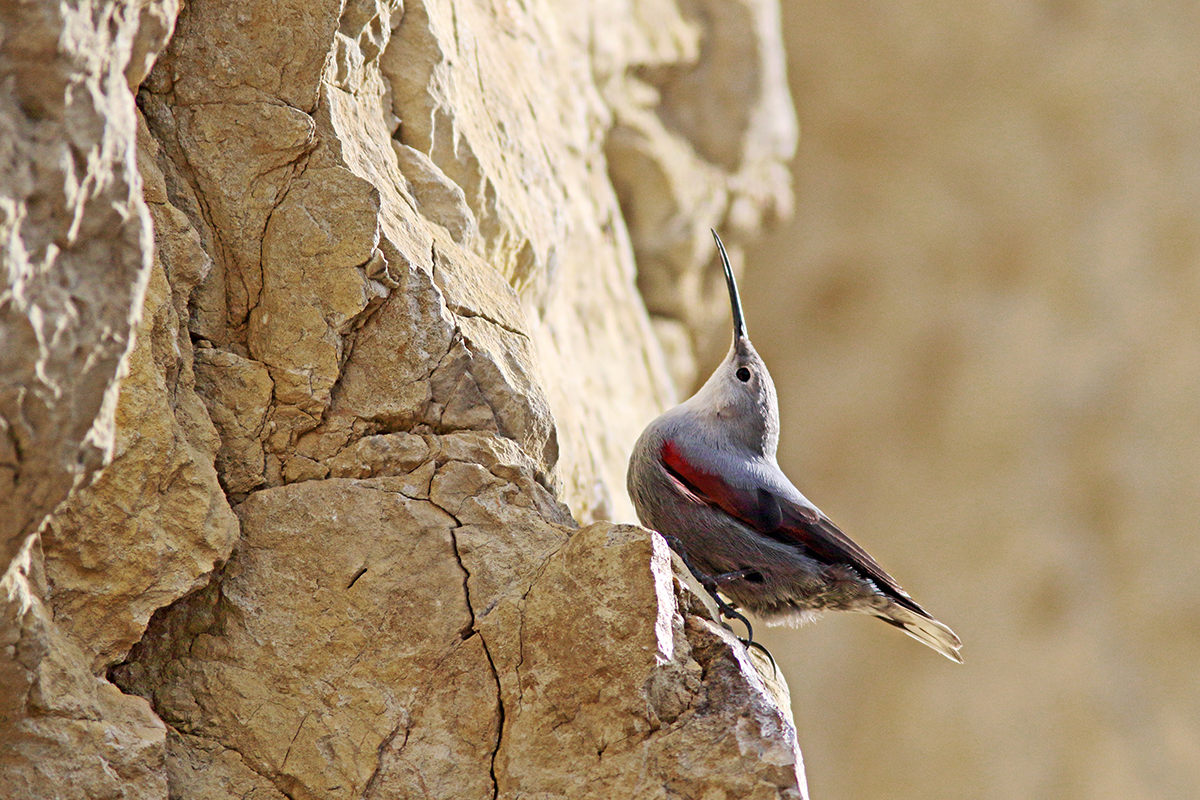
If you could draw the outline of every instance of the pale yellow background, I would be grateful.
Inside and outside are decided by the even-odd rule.
[[[751,333],[780,387],[783,423],[782,464],[799,487],[873,554],[915,597],[962,636],[966,665],[959,667],[876,620],[835,614],[802,631],[772,631],[767,638],[791,685],[813,800],[984,798],[1120,799],[1200,797],[1200,165],[1200,3],[889,2],[784,2],[792,88],[801,122],[795,220],[750,252],[743,285]]]

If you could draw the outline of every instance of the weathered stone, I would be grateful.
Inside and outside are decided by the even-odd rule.
[[[663,539],[636,528],[597,523],[578,532],[546,560],[527,591],[506,599],[478,625],[500,680],[504,725],[494,767],[500,797],[667,798],[681,795],[770,798],[806,798],[801,761],[789,712],[783,711],[729,633],[689,611],[700,606],[689,587],[673,579],[672,556]],[[481,556],[463,551],[463,565],[474,576]]]
[[[236,330],[245,325],[251,309],[257,306],[263,287],[262,253],[265,228],[275,206],[283,200],[292,179],[303,169],[305,159],[315,145],[313,120],[308,115],[292,107],[269,102],[227,103],[215,98],[211,103],[167,106],[174,128],[168,134],[162,121],[152,126],[158,136],[172,139],[181,152],[202,205],[216,248],[214,256],[218,269],[211,280],[220,280],[226,294],[227,326]]]
[[[365,791],[378,765],[378,750],[446,678],[439,665],[460,646],[472,620],[463,589],[463,575],[454,552],[452,517],[432,504],[339,478],[301,483],[256,492],[238,508],[244,537],[217,585],[167,612],[132,659],[137,668],[119,667],[123,687],[152,697],[158,713],[180,731],[220,742],[241,754],[247,764],[289,796],[358,797]],[[472,670],[487,675],[490,670],[481,652]],[[484,696],[465,705],[495,704]]]
[[[707,613],[688,587],[674,580],[670,553],[661,539],[638,529],[599,523],[567,539],[570,529],[546,519],[563,516],[548,496],[541,504],[521,501],[537,488],[523,466],[481,455],[496,438],[447,436],[444,456],[476,456],[477,461],[448,459],[438,469],[430,501],[415,500],[357,481],[330,479],[257,492],[240,508],[244,540],[218,583],[163,615],[117,676],[122,687],[152,696],[156,710],[177,729],[238,751],[243,762],[291,796],[401,796],[419,785],[437,785],[436,796],[660,796],[664,766],[702,748],[721,754],[674,773],[683,785],[721,789],[731,796],[802,797],[803,785],[794,729],[768,689],[729,634],[686,613]],[[599,764],[580,771],[580,758]]]
[[[267,365],[274,383],[275,400],[318,416],[327,405],[344,359],[344,336],[349,333],[359,315],[387,295],[387,288],[369,278],[362,269],[378,246],[378,194],[372,186],[347,170],[337,167],[308,169],[290,185],[286,197],[273,208],[261,241],[263,286],[249,317],[248,344],[251,353]]]
[[[61,796],[156,798],[164,796],[163,727],[142,701],[125,696],[90,672],[93,653],[81,651],[76,641],[58,628],[46,600],[49,595],[38,534],[54,507],[91,479],[112,453],[118,381],[131,348],[151,265],[150,221],[135,163],[135,108],[126,81],[145,72],[169,30],[170,4],[149,2],[140,8],[103,2],[80,5],[28,3],[0,7],[0,84],[0,150],[0,394],[0,766],[5,794],[14,798]],[[107,608],[135,618],[140,613],[115,602]],[[138,635],[121,621],[119,638]]]
[[[674,574],[664,544],[643,531],[581,522],[630,513],[623,489],[625,455],[641,427],[675,392],[636,287],[633,248],[605,152],[644,68],[720,71],[706,28],[668,1],[587,8],[484,6],[469,0],[292,4],[251,0],[148,8],[123,79],[138,80],[143,123],[138,155],[158,239],[152,282],[117,415],[116,458],[97,481],[63,507],[45,536],[46,567],[33,549],[13,578],[3,628],[6,719],[25,742],[80,739],[74,752],[25,749],[21,769],[77,775],[81,794],[190,797],[368,797],[658,796],[676,779],[693,794],[793,797],[804,793],[793,731],[741,648]],[[754,192],[738,188],[724,154],[677,159],[687,120],[638,151],[650,164],[639,180],[653,182],[671,160],[672,179],[711,198],[713,224]],[[685,375],[702,312],[677,323],[676,374]],[[747,163],[783,157],[761,145],[748,112],[739,122]],[[138,699],[121,695],[97,673],[150,701],[170,736]],[[21,449],[0,435],[0,465],[16,464]],[[147,75],[154,48],[175,25],[174,39]],[[108,767],[129,780],[118,790],[102,781]],[[756,63],[771,59],[769,41],[756,48]],[[117,731],[75,724],[97,718]]]
[[[0,167],[0,239],[4,240],[0,309],[0,503],[0,563],[6,567],[56,504],[100,467],[113,445],[112,415],[116,399],[115,377],[128,350],[150,269],[149,220],[134,160],[135,112],[123,75],[136,35],[136,20],[127,19],[115,3],[94,9],[16,5],[0,10],[0,23],[5,31],[0,68],[7,89],[0,100],[0,136],[6,152]],[[74,31],[68,42],[60,42],[61,30]]]
[[[332,477],[363,478],[375,476],[386,476],[407,474],[429,460],[430,451],[426,440],[416,435],[401,432],[392,434],[363,437],[351,447],[328,459]]]
[[[211,348],[197,349],[193,355],[197,391],[205,400],[209,414],[220,435],[220,448],[216,455],[216,463],[224,488],[231,493],[245,493],[265,483],[265,460],[263,444],[274,385],[266,366],[260,362],[241,357],[233,352]]]
[[[91,670],[100,672],[123,655],[139,639],[152,612],[195,588],[231,551],[238,527],[217,480],[211,457],[218,444],[217,434],[193,388],[191,346],[185,326],[188,296],[211,266],[185,216],[169,205],[164,177],[155,165],[158,150],[144,125],[139,127],[139,163],[158,243],[134,345],[115,412],[116,434],[113,460],[93,484],[78,491],[51,519],[42,536],[47,576],[54,589],[51,600],[57,626],[71,634],[91,659]],[[106,568],[120,562],[120,571]]]
[[[212,460],[218,437],[193,392],[189,359],[191,344],[183,337],[164,270],[156,261],[146,296],[146,304],[116,410],[117,439],[112,461],[92,485],[80,490],[54,515],[43,534],[47,576],[54,589],[51,599],[58,627],[71,633],[90,657],[92,670],[99,672],[121,658],[140,637],[153,612],[195,588],[206,579],[215,564],[227,558],[238,535],[237,522],[218,483]],[[178,420],[191,418],[187,430]],[[189,438],[188,429],[203,435]]]
[[[399,286],[383,304],[380,310],[356,336],[354,347],[345,365],[332,414],[365,419],[386,430],[404,430],[417,424],[435,422],[438,415],[433,409],[431,376],[450,351],[455,339],[453,317],[445,307],[428,273],[418,267],[410,267],[398,273]]]
[[[429,796],[484,800],[497,797],[491,772],[503,717],[496,693],[496,680],[481,636],[473,635],[437,665],[438,681],[411,693],[412,704],[404,710],[398,726],[380,748],[379,767],[363,795],[368,799]]]
[[[73,639],[58,631],[50,609],[41,601],[47,592],[36,538],[31,539],[0,580],[0,725],[0,759],[6,795],[16,798],[46,798],[67,796],[112,797],[150,800],[166,796],[166,777],[163,770],[165,728],[143,700],[124,695],[111,684],[91,674],[88,667],[93,655],[81,651]]]
[[[226,800],[231,797],[248,798],[255,800],[286,800],[286,796],[277,790],[274,785],[247,766],[237,752],[210,740],[184,734],[172,730],[167,733],[167,749],[166,770],[170,791],[170,797],[191,800]]]
[[[472,247],[478,234],[478,226],[461,187],[454,183],[422,152],[399,142],[393,142],[399,168],[408,183],[408,189],[424,215],[431,221],[444,227],[458,244],[468,248]]]

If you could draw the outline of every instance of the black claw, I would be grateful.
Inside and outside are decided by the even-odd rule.
[[[766,647],[759,643],[751,640],[747,640],[743,642],[748,648],[752,648],[758,650],[767,657],[771,664],[773,672],[773,675],[778,676],[778,670],[777,665],[772,655]]]
[[[729,603],[715,593],[710,590],[710,593],[715,601],[722,616],[727,619],[740,621],[746,627],[748,640],[753,640],[753,630],[751,625],[747,618],[738,611],[735,606]]]
[[[747,638],[737,640],[749,649],[756,649],[763,653],[771,663],[774,675],[778,673],[776,662],[767,648],[754,640],[753,628],[748,619],[738,611],[736,605],[722,598],[718,592],[719,585],[758,573],[752,569],[744,569],[715,576],[711,576],[701,571],[692,564],[681,542],[674,536],[664,535],[664,538],[672,549],[676,552],[692,574],[713,599],[721,616],[727,619],[740,621],[747,629]]]

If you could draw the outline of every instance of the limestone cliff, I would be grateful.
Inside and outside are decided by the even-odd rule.
[[[783,685],[764,680],[693,590],[658,537],[605,520],[632,518],[623,489],[624,458],[641,427],[689,381],[720,305],[707,228],[746,242],[790,203],[786,162],[796,141],[773,2],[486,3],[473,0],[97,3],[6,5],[3,14],[3,208],[5,281],[0,288],[0,487],[6,566],[0,633],[0,767],[14,797],[806,797],[803,772]]]

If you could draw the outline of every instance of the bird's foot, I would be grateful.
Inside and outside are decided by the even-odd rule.
[[[760,651],[769,661],[772,667],[774,677],[778,675],[778,669],[775,660],[770,652],[765,646],[760,643],[749,640],[740,640],[748,649],[754,649]]]
[[[761,643],[754,641],[752,625],[746,617],[738,611],[735,605],[724,600],[716,591],[716,587],[726,575],[737,575],[737,573],[728,573],[709,579],[713,585],[704,587],[714,599],[722,616],[728,619],[740,621],[745,627],[747,631],[747,639],[737,638],[748,649],[756,649],[766,656],[770,662],[774,673],[778,673],[777,665],[770,651]],[[739,572],[753,572],[753,570],[743,570]]]
[[[679,556],[689,570],[714,601],[721,616],[727,619],[740,621],[746,627],[747,635],[745,639],[738,637],[738,641],[748,648],[758,650],[766,656],[772,665],[773,671],[777,674],[777,665],[772,655],[767,648],[754,640],[753,628],[748,619],[737,610],[737,606],[719,595],[719,586],[757,573],[755,569],[744,569],[711,576],[698,569],[688,557],[682,543],[676,537],[664,535],[664,539]]]

